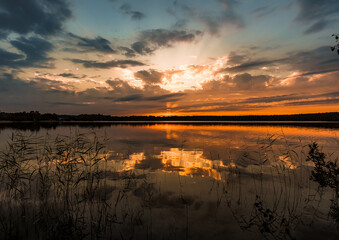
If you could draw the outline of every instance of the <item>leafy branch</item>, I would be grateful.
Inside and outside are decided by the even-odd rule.
[[[332,37],[336,38],[335,39],[336,44],[335,45],[330,47],[331,49],[331,51],[336,51],[338,54],[339,56],[339,34],[332,34]]]

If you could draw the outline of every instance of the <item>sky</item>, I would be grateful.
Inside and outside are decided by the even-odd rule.
[[[72,114],[145,115],[249,115],[330,112],[339,111],[339,55],[329,49],[336,43],[332,34],[339,34],[339,0],[142,0],[0,0],[0,112],[38,111],[45,113]]]

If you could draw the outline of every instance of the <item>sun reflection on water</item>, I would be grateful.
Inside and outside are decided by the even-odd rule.
[[[178,148],[172,148],[169,150],[161,151],[160,155],[154,155],[153,159],[161,161],[161,167],[160,171],[165,172],[171,173],[176,172],[180,175],[187,176],[192,176],[209,177],[213,178],[217,180],[221,180],[221,175],[220,170],[229,166],[224,164],[222,160],[210,160],[203,156],[203,151],[199,150],[191,151]],[[147,160],[147,157],[144,152],[136,153],[130,154],[128,158],[126,159],[117,160],[112,162],[116,171],[121,172],[128,171],[140,168],[142,165],[143,161]]]

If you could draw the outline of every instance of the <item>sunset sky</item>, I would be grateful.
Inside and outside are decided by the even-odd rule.
[[[0,111],[12,112],[33,110],[63,114],[97,113],[113,115],[230,115],[307,113],[339,111],[339,55],[329,49],[336,41],[331,35],[339,32],[339,0],[131,0],[0,0]]]

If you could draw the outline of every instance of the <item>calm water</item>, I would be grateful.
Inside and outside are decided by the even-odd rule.
[[[329,214],[331,202],[335,201],[333,190],[329,188],[320,188],[318,183],[310,180],[310,174],[313,168],[312,163],[305,160],[309,150],[308,143],[317,142],[321,150],[328,156],[328,160],[333,161],[339,156],[339,128],[333,128],[290,126],[269,126],[234,125],[150,124],[138,125],[118,124],[98,127],[60,126],[55,128],[34,130],[19,130],[8,127],[0,130],[0,149],[6,149],[6,143],[14,132],[28,137],[52,140],[59,136],[74,136],[84,134],[93,140],[94,133],[105,146],[104,151],[105,161],[100,164],[101,172],[105,172],[105,185],[108,190],[106,222],[110,211],[114,211],[114,221],[110,222],[110,230],[105,229],[102,238],[113,237],[119,239],[276,239],[335,239],[339,236],[335,219]],[[84,238],[94,238],[92,233]]]

